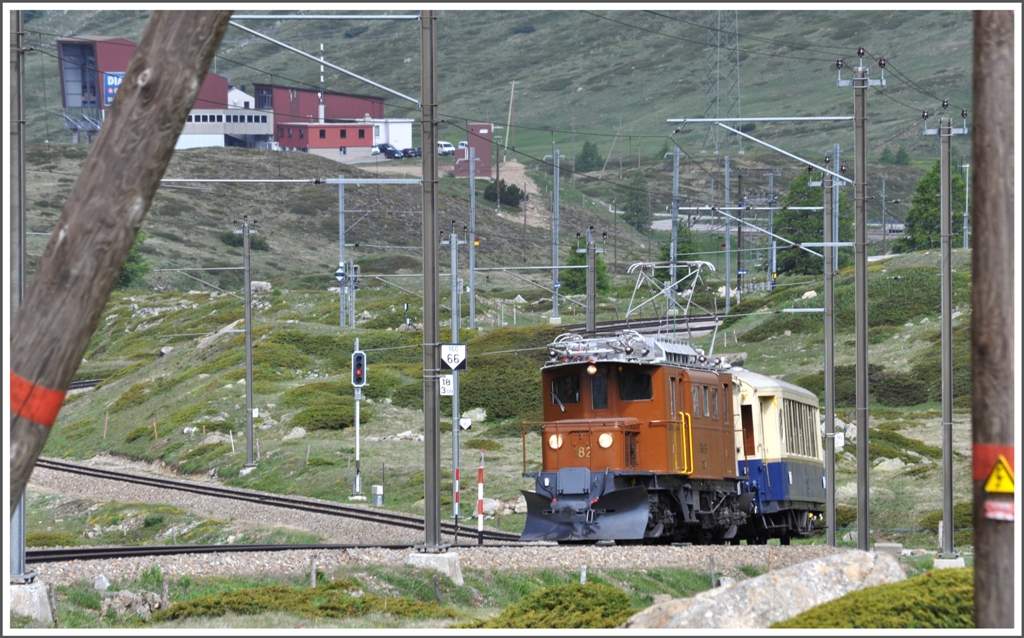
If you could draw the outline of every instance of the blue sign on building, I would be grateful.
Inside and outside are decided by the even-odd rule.
[[[124,72],[104,72],[104,106],[110,106],[122,81],[124,76]]]

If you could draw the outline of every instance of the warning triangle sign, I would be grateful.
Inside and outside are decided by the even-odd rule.
[[[1007,461],[1003,455],[999,455],[997,461],[984,486],[985,491],[991,493],[999,493],[1014,494],[1014,474]]]

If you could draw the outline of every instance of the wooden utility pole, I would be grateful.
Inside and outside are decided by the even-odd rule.
[[[172,155],[177,140],[228,25],[232,11],[155,11],[149,20],[102,129],[84,165],[13,322],[10,350],[11,374],[11,469],[10,502],[17,505],[69,386]]]
[[[973,164],[976,170],[974,242],[972,254],[972,303],[971,326],[972,354],[973,504],[975,543],[975,626],[979,628],[1013,628],[1020,592],[1015,592],[1014,573],[1017,558],[1014,554],[1014,386],[1007,382],[1007,374],[1014,370],[1014,275],[1011,263],[1016,235],[1014,215],[1014,94],[1014,16],[1012,11],[974,11],[973,102],[975,106]]]

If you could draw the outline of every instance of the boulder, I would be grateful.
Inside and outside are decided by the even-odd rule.
[[[282,440],[292,440],[304,438],[306,435],[306,429],[299,427],[293,427],[291,431],[282,438]]]
[[[35,580],[29,583],[15,584],[10,585],[8,597],[8,606],[11,612],[28,617],[37,622],[50,627],[54,623],[50,608],[46,585],[41,581]]]
[[[839,598],[859,589],[902,581],[906,577],[895,555],[853,550],[809,561],[707,591],[690,598],[673,600],[655,605],[631,617],[621,627],[633,629],[692,628],[727,628],[734,629],[765,628],[774,623],[791,618],[811,608]]]
[[[456,586],[462,586],[464,582],[459,559],[459,556],[457,552],[448,551],[443,553],[419,553],[408,555],[405,564],[420,568],[434,570],[450,578]]]
[[[722,362],[731,366],[742,366],[748,356],[746,352],[739,352],[735,353],[724,353],[720,355]]]
[[[482,498],[483,510],[484,516],[494,516],[497,512],[501,504],[500,500],[489,498]]]
[[[255,294],[262,293],[267,293],[271,292],[272,287],[269,282],[259,281],[251,281],[250,284],[251,288],[251,292]]]
[[[469,418],[474,423],[481,423],[485,421],[487,417],[486,409],[482,408],[475,408],[470,410],[463,412],[462,416],[465,418]]]
[[[150,592],[142,592],[135,594],[128,590],[122,590],[107,595],[101,602],[101,616],[106,616],[111,610],[119,616],[131,614],[138,615],[148,620],[153,612],[161,609],[160,598],[157,594]]]
[[[809,290],[804,293],[803,294],[801,298],[804,299],[808,299],[815,298],[817,295],[816,291],[813,290]]]

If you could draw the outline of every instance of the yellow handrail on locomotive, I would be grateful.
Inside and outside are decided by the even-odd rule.
[[[681,418],[680,427],[681,454],[683,465],[681,472],[684,474],[692,474],[694,470],[693,452],[692,443],[692,415],[688,413],[678,412]]]

